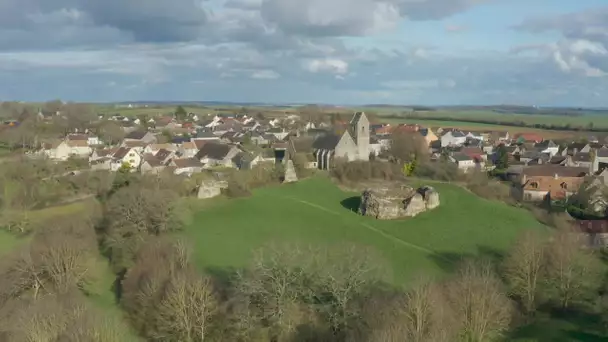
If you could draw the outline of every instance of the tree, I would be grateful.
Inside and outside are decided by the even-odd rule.
[[[577,234],[566,228],[560,230],[553,236],[548,245],[546,255],[547,262],[546,267],[547,276],[546,277],[545,286],[548,298],[554,302],[560,309],[568,309],[572,304],[583,302],[596,292],[600,283],[602,264],[592,251],[583,248]]]
[[[472,342],[500,341],[508,328],[511,320],[512,305],[509,299],[503,291],[501,282],[494,274],[491,264],[487,262],[480,263],[466,262],[460,269],[456,277],[446,285],[450,302],[458,321],[457,325],[464,340]]]
[[[181,122],[186,120],[188,116],[188,114],[186,110],[180,105],[176,107],[175,114],[175,118],[179,121]]]
[[[381,306],[375,307],[370,314],[378,317],[381,322],[379,326],[373,326],[372,341],[385,342],[409,341],[416,342],[446,342],[454,340],[454,324],[456,320],[443,291],[440,286],[425,279],[419,279],[405,294],[401,300],[393,299]]]
[[[545,239],[535,232],[527,231],[513,246],[508,255],[504,264],[504,276],[510,288],[511,293],[520,300],[526,315],[534,315],[538,301],[538,294],[541,289],[545,275],[545,251],[546,243]]]
[[[122,141],[125,136],[125,132],[120,125],[113,121],[104,121],[98,126],[97,133],[102,141],[112,145],[117,144]]]
[[[130,264],[134,255],[147,236],[157,236],[164,233],[181,229],[186,222],[189,214],[179,204],[176,192],[162,187],[160,183],[150,185],[144,183],[140,184],[131,184],[116,191],[107,202],[105,215],[108,217],[104,245],[109,250],[114,267],[119,271]]]
[[[500,144],[497,149],[496,155],[496,159],[495,163],[496,169],[501,170],[506,170],[509,166],[508,152],[504,144]]]
[[[301,322],[303,311],[300,302],[304,295],[303,283],[305,275],[305,269],[301,263],[307,260],[302,250],[295,245],[288,248],[279,248],[273,247],[257,251],[255,255],[253,264],[247,272],[238,274],[238,280],[237,291],[245,298],[248,303],[252,304],[253,312],[258,322],[264,322],[269,327],[271,336],[279,340],[285,340],[296,328]]]
[[[156,329],[152,336],[165,341],[203,342],[209,334],[211,319],[217,308],[217,303],[210,279],[197,274],[192,268],[187,271],[179,272],[168,280],[155,311],[155,321]]]
[[[75,131],[82,132],[86,131],[90,126],[92,122],[96,120],[96,116],[92,109],[90,105],[79,103],[69,103],[63,106],[62,115],[59,119],[63,121],[59,121],[60,126],[64,126],[67,131],[71,132]]]
[[[411,162],[415,160],[418,162],[423,162],[427,160],[429,156],[428,147],[422,135],[416,132],[395,132],[391,135],[389,153],[393,158],[401,163]]]

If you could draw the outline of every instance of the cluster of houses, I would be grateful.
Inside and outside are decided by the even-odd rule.
[[[164,116],[144,120],[115,115],[103,119],[119,122],[127,134],[119,145],[108,146],[91,132],[68,134],[64,139],[45,144],[37,154],[56,160],[66,160],[71,157],[88,159],[91,169],[115,171],[124,168],[143,173],[156,173],[168,169],[177,174],[189,175],[202,170],[219,167],[246,169],[261,163],[279,163],[299,155],[305,156],[308,168],[329,169],[337,158],[354,161],[382,155],[389,147],[391,135],[397,132],[419,133],[426,143],[434,161],[442,158],[453,163],[464,172],[476,169],[488,170],[492,168],[500,145],[505,147],[509,160],[508,176],[519,182],[522,201],[562,200],[576,192],[586,177],[591,175],[603,178],[608,160],[608,147],[593,139],[588,143],[559,144],[531,132],[510,136],[508,132],[482,132],[464,131],[452,128],[441,128],[435,131],[418,125],[370,123],[364,112],[356,112],[350,121],[316,125],[311,122],[302,122],[296,114],[280,119],[261,119],[242,114],[227,114],[202,117],[191,113],[187,119],[180,122],[173,116]],[[173,137],[168,142],[162,131],[170,131]]]

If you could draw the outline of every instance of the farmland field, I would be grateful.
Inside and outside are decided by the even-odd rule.
[[[528,212],[497,202],[482,199],[455,185],[437,183],[433,184],[440,194],[442,205],[433,211],[406,220],[380,221],[359,215],[352,210],[357,204],[358,198],[357,194],[342,191],[327,179],[315,178],[293,184],[259,189],[249,198],[217,202],[196,214],[194,222],[183,233],[194,246],[196,260],[201,267],[212,270],[238,268],[246,266],[254,250],[270,243],[292,243],[316,245],[329,245],[346,242],[369,247],[382,256],[393,271],[395,283],[404,283],[420,273],[440,275],[450,270],[461,257],[479,255],[497,255],[504,251],[519,233],[526,229],[544,229]]]

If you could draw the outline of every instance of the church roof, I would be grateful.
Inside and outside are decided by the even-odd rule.
[[[351,125],[356,125],[360,119],[364,114],[364,112],[356,112],[350,122]]]
[[[335,134],[330,134],[322,136],[321,136],[316,139],[313,143],[313,148],[315,149],[334,150],[341,138],[341,137]]]

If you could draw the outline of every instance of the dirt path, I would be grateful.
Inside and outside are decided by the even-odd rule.
[[[358,224],[364,227],[369,230],[403,246],[417,250],[427,254],[431,254],[436,256],[448,262],[452,262],[451,261],[431,250],[426,248],[406,241],[385,232],[366,223],[362,222],[358,222]],[[291,197],[285,197],[283,198],[298,202],[317,209],[336,216],[343,216],[341,213],[327,209],[319,205],[306,201]]]

